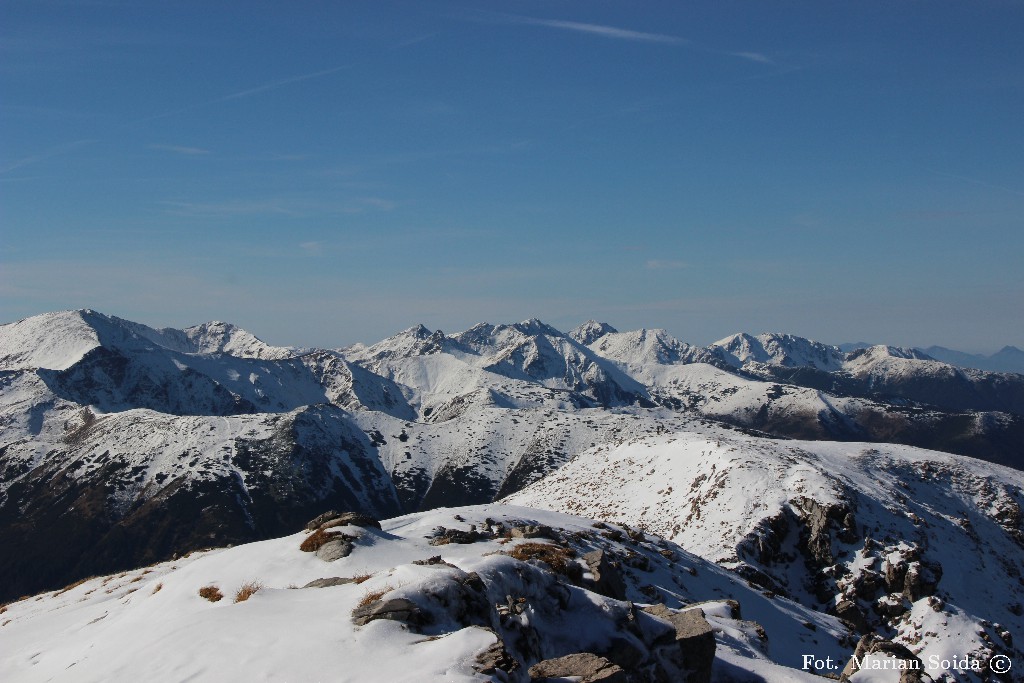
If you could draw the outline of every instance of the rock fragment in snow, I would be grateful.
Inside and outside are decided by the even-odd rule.
[[[618,563],[612,560],[607,552],[603,550],[596,550],[585,554],[582,558],[586,563],[593,577],[593,590],[603,595],[621,600],[626,598],[625,590],[626,586]]]
[[[560,680],[573,677],[581,683],[629,683],[626,673],[622,668],[606,659],[592,653],[583,652],[552,659],[544,660],[530,667],[529,672],[531,683],[544,683],[550,680]]]
[[[318,558],[327,562],[332,562],[347,556],[351,554],[354,546],[351,542],[343,538],[338,538],[327,542],[315,551]]]
[[[362,626],[372,621],[380,619],[399,621],[414,625],[422,624],[424,620],[424,615],[418,606],[410,600],[403,598],[396,598],[387,600],[375,600],[364,606],[355,608],[352,613],[352,620],[358,626]]]
[[[644,608],[645,612],[670,622],[675,629],[675,638],[682,660],[682,668],[690,672],[685,680],[690,683],[706,683],[710,681],[711,669],[715,657],[716,643],[713,630],[702,609],[694,608],[683,611],[670,610],[663,603]]]
[[[474,671],[487,675],[494,675],[501,671],[507,674],[519,669],[519,664],[506,649],[503,640],[496,633],[496,642],[478,654],[475,659]]]
[[[325,578],[316,579],[304,585],[303,588],[319,588],[330,587],[355,583],[355,579],[344,577],[327,577]]]
[[[859,669],[858,662],[862,662],[867,655],[876,655],[895,658],[903,661],[902,666],[906,667],[901,673],[898,683],[920,683],[923,666],[920,659],[904,646],[885,639],[875,634],[866,634],[859,641],[852,657],[843,670],[840,677],[840,681],[848,681]]]
[[[543,538],[554,539],[555,537],[551,528],[547,526],[541,525],[526,524],[521,526],[512,526],[510,530],[510,534],[512,538]]]

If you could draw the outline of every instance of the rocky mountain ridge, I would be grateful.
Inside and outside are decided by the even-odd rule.
[[[535,319],[512,325],[481,324],[453,336],[418,326],[373,345],[336,350],[273,347],[231,324],[211,323],[178,331],[152,328],[91,311],[45,314],[0,327],[0,542],[28,549],[0,561],[0,577],[9,597],[69,581],[77,576],[120,569],[216,543],[236,543],[278,535],[317,508],[347,505],[384,518],[407,511],[490,502],[535,482],[588,449],[665,432],[752,429],[765,436],[903,442],[965,453],[1020,466],[1024,428],[1020,415],[1002,411],[946,410],[900,397],[889,402],[766,379],[756,372],[795,368],[752,361],[737,369],[715,351],[687,345],[656,329],[619,333],[606,324],[587,324],[566,335]],[[930,361],[881,355],[853,358],[876,385],[890,375],[910,387],[922,368],[939,376]],[[972,386],[1005,380],[981,372]]]

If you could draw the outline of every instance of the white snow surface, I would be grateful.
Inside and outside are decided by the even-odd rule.
[[[451,578],[475,572],[484,579],[491,602],[504,602],[504,591],[527,598],[526,619],[544,635],[541,645],[545,659],[604,646],[613,635],[605,615],[624,603],[572,586],[567,594],[571,608],[562,612],[525,574],[536,569],[498,553],[525,541],[490,540],[466,545],[430,546],[427,539],[436,526],[466,529],[487,519],[545,524],[626,552],[624,544],[600,540],[590,520],[520,507],[488,505],[420,513],[385,521],[382,530],[340,527],[357,538],[353,554],[329,564],[298,548],[306,533],[225,549],[209,551],[115,575],[93,578],[71,587],[9,604],[0,618],[0,681],[86,681],[124,680],[171,681],[325,681],[371,683],[501,680],[472,671],[476,655],[496,641],[493,631],[441,620],[417,633],[399,622],[376,621],[357,628],[348,616],[366,595],[379,592],[385,598],[407,598],[427,608]],[[810,649],[836,657],[843,656],[841,624],[786,600],[767,598],[731,574],[662,541],[661,548],[675,556],[671,562],[653,551],[655,538],[644,537],[656,564],[647,571],[628,572],[629,597],[641,603],[640,583],[657,586],[662,600],[674,608],[701,601],[715,631],[721,655],[715,666],[721,681],[736,670],[760,672],[768,681],[812,681],[811,675],[793,668],[799,651]],[[761,623],[772,645],[768,650],[750,622],[730,618],[724,597],[739,599],[746,618]],[[363,583],[323,588],[299,588],[321,577],[370,575]],[[263,586],[245,602],[232,602],[237,590],[251,581]],[[225,598],[211,603],[197,594],[203,586],[216,586]],[[411,563],[439,554],[450,565],[420,566]],[[815,631],[801,625],[813,622]]]
[[[700,557],[731,567],[753,562],[751,541],[763,533],[769,520],[799,507],[801,497],[822,504],[851,504],[859,531],[887,548],[881,555],[856,550],[862,543],[833,544],[848,578],[838,581],[841,590],[866,570],[882,571],[913,543],[930,560],[942,565],[938,595],[946,604],[937,612],[926,597],[916,601],[907,615],[896,620],[897,639],[924,659],[971,655],[989,657],[992,653],[981,634],[999,644],[994,632],[1024,633],[1024,619],[1020,614],[1020,568],[1024,566],[1024,536],[1020,529],[1024,502],[1024,472],[969,458],[898,445],[762,439],[741,434],[728,435],[684,432],[642,438],[616,446],[598,446],[581,454],[555,472],[503,501],[633,525],[666,536]],[[779,566],[762,566],[806,604],[814,604],[817,598],[803,588],[799,561]]]

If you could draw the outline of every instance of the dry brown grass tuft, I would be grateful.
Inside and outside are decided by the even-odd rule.
[[[382,589],[369,591],[364,594],[357,605],[357,608],[364,607],[380,599],[390,591],[395,590],[395,585],[387,584],[381,588]]]
[[[246,601],[263,587],[262,583],[258,581],[250,581],[239,588],[234,597],[234,602],[238,603]]]
[[[373,577],[373,574],[367,573],[362,573],[352,577],[352,582],[356,584],[360,584],[368,580]]]
[[[162,589],[163,585],[162,582],[157,584],[156,584],[152,592],[152,594],[154,594],[158,592]]]
[[[556,545],[532,542],[517,545],[504,553],[520,561],[538,560],[547,564],[555,572],[564,575],[569,575],[571,562],[576,553],[571,549]]]
[[[96,577],[94,576],[90,576],[78,580],[74,582],[55,592],[54,591],[54,596],[57,596],[67,592],[75,588]]]
[[[201,587],[198,592],[200,596],[212,602],[216,602],[220,600],[224,597],[223,594],[217,586],[212,585]]]
[[[314,552],[331,540],[340,536],[340,534],[334,533],[329,533],[321,529],[318,529],[304,539],[300,546],[300,550],[306,552]]]

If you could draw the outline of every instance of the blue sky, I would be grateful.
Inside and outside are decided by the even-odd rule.
[[[1024,342],[1024,9],[1019,2],[661,2],[589,1],[231,3],[4,0],[0,2],[0,321],[50,310],[85,307],[159,326],[182,326],[216,318],[236,322],[273,343],[333,346],[382,338],[417,322],[454,332],[480,321],[507,322],[536,316],[564,330],[593,317],[622,328],[663,327],[684,340],[703,344],[737,331],[786,331],[833,343],[861,340],[985,351]]]

